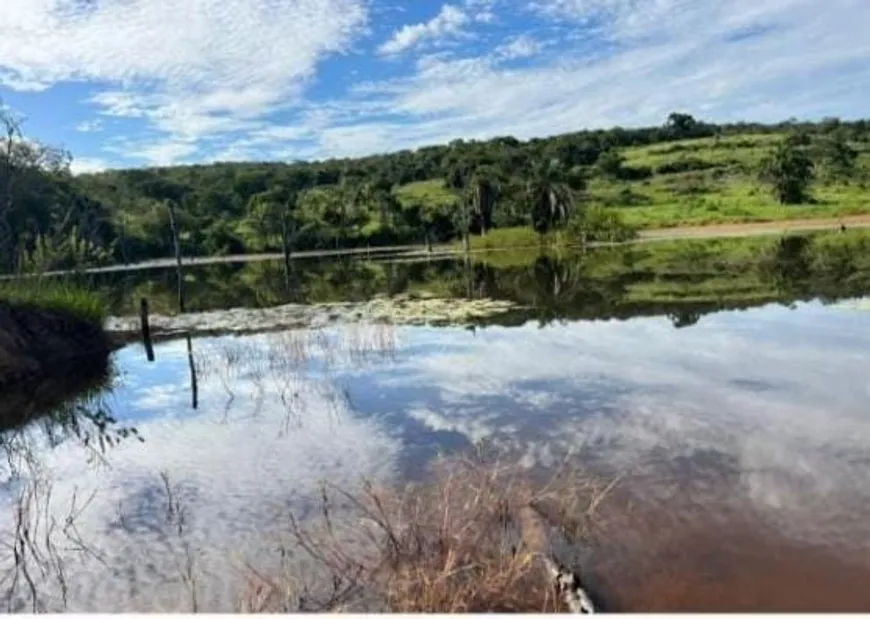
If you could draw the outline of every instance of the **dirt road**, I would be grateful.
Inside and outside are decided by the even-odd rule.
[[[860,215],[840,218],[787,220],[771,222],[754,222],[735,224],[718,224],[706,226],[679,227],[659,229],[644,230],[639,233],[640,241],[657,240],[671,240],[683,238],[714,238],[737,237],[778,234],[788,232],[839,229],[842,224],[849,228],[870,228],[870,215]]]

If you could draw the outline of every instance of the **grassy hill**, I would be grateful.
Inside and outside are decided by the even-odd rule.
[[[870,121],[787,122],[774,125],[705,123],[685,114],[672,114],[661,127],[583,131],[524,141],[509,137],[451,143],[360,158],[305,162],[243,162],[110,171],[76,177],[48,162],[63,158],[25,157],[6,168],[17,171],[8,222],[13,234],[0,244],[0,271],[25,268],[32,270],[165,257],[174,253],[167,206],[173,203],[184,253],[195,256],[280,250],[285,243],[295,250],[454,241],[468,232],[475,236],[488,231],[486,244],[539,241],[550,236],[610,240],[622,238],[632,229],[720,223],[832,217],[870,212],[866,198],[870,172]],[[802,159],[816,168],[809,187],[791,205],[780,204],[761,173],[775,154]],[[22,141],[21,153],[41,145]]]
[[[701,138],[619,149],[628,168],[650,168],[651,177],[640,180],[619,180],[598,176],[591,178],[582,199],[584,204],[600,206],[618,213],[627,224],[639,228],[662,228],[686,225],[700,225],[834,217],[870,213],[870,143],[851,141],[850,146],[858,152],[853,178],[814,183],[811,192],[812,202],[801,205],[781,205],[758,177],[762,161],[785,136],[780,132],[768,134],[736,134],[720,138]],[[456,199],[440,178],[398,186],[393,192],[402,203],[420,202],[433,206],[449,204]]]

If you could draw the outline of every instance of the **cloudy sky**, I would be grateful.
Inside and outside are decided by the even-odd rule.
[[[525,138],[596,126],[658,124],[675,108],[713,120],[857,117],[866,113],[866,93],[870,91],[870,6],[866,0],[460,0],[445,4],[436,0],[47,0],[4,0],[0,25],[0,98],[28,119],[29,134],[72,150],[78,169],[242,159],[304,159],[364,154],[465,138],[511,134]]]

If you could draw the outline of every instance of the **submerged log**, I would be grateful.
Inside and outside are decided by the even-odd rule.
[[[589,595],[583,586],[578,574],[560,563],[554,555],[547,526],[536,509],[531,505],[525,505],[518,510],[518,520],[521,528],[523,544],[530,553],[533,559],[537,559],[548,579],[552,582],[557,593],[571,612],[578,614],[591,614],[595,612],[595,607]]]

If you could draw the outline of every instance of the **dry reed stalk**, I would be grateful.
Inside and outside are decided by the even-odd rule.
[[[452,459],[438,462],[432,483],[412,485],[400,492],[365,486],[358,494],[331,487],[324,491],[320,521],[304,525],[292,518],[291,527],[295,545],[327,572],[333,586],[324,586],[317,599],[307,590],[304,604],[296,610],[334,610],[341,608],[403,612],[541,612],[590,611],[592,605],[573,573],[556,556],[558,549],[548,541],[550,529],[566,536],[570,527],[574,544],[582,543],[580,522],[591,519],[608,486],[585,478],[571,470],[562,471],[540,490],[515,466]],[[273,612],[286,606],[287,595],[300,595],[285,581],[257,576],[251,583],[242,607]],[[553,521],[554,515],[569,511],[577,517],[566,526]],[[540,534],[537,541],[522,521],[531,517]],[[344,502],[344,508],[335,508],[334,500]],[[357,543],[347,543],[352,535]]]
[[[26,604],[33,613],[48,610],[54,602],[44,593],[47,586],[54,586],[59,593],[61,608],[66,608],[69,594],[67,561],[71,555],[88,556],[102,562],[100,554],[84,541],[75,524],[94,499],[93,493],[83,503],[79,501],[78,493],[74,490],[66,515],[59,518],[54,514],[52,483],[45,471],[31,463],[27,470],[18,470],[13,473],[22,483],[11,508],[12,525],[0,541],[0,564],[6,567],[0,574],[0,593],[6,604],[8,613],[23,609]]]

